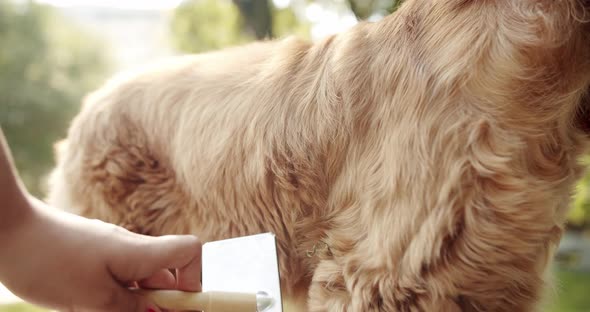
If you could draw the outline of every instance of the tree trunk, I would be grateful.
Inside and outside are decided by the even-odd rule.
[[[246,26],[255,36],[258,39],[273,38],[272,19],[272,9],[268,0],[233,0],[233,2],[238,8],[245,21]]]

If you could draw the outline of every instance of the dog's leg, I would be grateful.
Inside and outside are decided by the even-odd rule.
[[[341,271],[342,266],[331,260],[321,261],[317,267],[309,294],[309,303],[310,311],[389,311],[441,311],[450,312],[471,311],[467,309],[463,309],[454,298],[430,298],[426,295],[420,299],[421,294],[425,294],[426,290],[422,289],[415,293],[413,289],[400,289],[392,286],[389,274],[384,274],[382,280],[368,280],[375,277],[375,272],[361,272],[366,275],[363,281],[355,281],[356,285],[349,292]],[[380,292],[383,291],[388,292],[390,296],[395,296],[400,300],[385,302]]]

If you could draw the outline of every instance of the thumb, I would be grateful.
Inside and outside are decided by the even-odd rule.
[[[113,275],[121,282],[139,281],[149,277],[162,269],[179,269],[178,285],[182,290],[196,291],[200,290],[201,260],[202,245],[200,241],[197,237],[189,235],[183,235],[179,236],[173,235],[154,237],[133,234],[130,240],[129,244],[123,244],[120,251],[115,259],[111,264],[110,269]]]

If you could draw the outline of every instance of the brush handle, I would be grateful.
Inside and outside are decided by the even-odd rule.
[[[158,306],[165,309],[184,311],[189,310],[195,311],[216,312],[257,312],[257,301],[256,294],[212,291],[208,292],[186,292],[175,290],[155,290],[133,289],[132,291],[145,296]]]

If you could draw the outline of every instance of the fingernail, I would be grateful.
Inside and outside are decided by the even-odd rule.
[[[148,312],[156,312],[156,310],[152,308],[148,308],[147,311]]]

